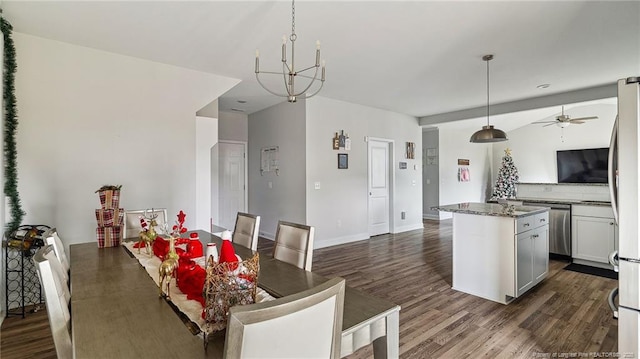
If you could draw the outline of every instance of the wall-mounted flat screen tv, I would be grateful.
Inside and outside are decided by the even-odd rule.
[[[558,183],[608,183],[608,148],[597,148],[595,149],[561,150],[557,152],[557,169]]]

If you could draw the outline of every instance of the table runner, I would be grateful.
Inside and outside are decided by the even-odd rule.
[[[199,301],[187,299],[187,295],[181,292],[177,286],[175,278],[170,283],[171,302],[190,320],[197,325],[201,333],[205,333],[205,322],[202,316],[203,307]],[[159,274],[158,269],[161,263],[160,259],[154,255],[149,256],[143,247],[138,254],[138,248],[134,248],[135,242],[125,242],[121,245],[126,248],[131,255],[138,260],[141,265],[159,287]],[[261,302],[276,299],[258,286],[256,293],[256,302]],[[204,269],[205,261],[205,256],[191,259]]]

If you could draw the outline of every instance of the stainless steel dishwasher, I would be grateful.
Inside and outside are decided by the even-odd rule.
[[[550,254],[554,254],[569,259],[571,256],[571,227],[570,204],[566,204],[543,202],[524,202],[524,206],[536,206],[549,207],[549,250]]]

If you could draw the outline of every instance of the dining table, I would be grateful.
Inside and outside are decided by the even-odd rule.
[[[202,335],[194,335],[173,307],[164,298],[159,296],[159,288],[140,264],[124,246],[99,248],[95,242],[70,245],[70,266],[72,339],[75,358],[222,358],[226,333],[222,331],[209,335],[206,351],[203,344]],[[399,354],[399,316],[400,306],[390,301],[370,295],[347,285],[345,290],[341,347],[341,358],[365,346],[372,344],[375,358],[397,358]],[[260,252],[258,286],[276,298],[294,294],[314,287],[328,280],[329,278],[275,259],[268,253]],[[208,231],[198,230],[183,234],[186,238],[193,232],[205,248],[207,243],[215,243],[221,249],[222,239]],[[235,244],[234,249],[241,258],[250,258],[254,253],[248,248]]]

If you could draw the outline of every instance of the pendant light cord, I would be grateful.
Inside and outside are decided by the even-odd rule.
[[[489,82],[489,61],[494,57],[491,55],[487,55],[486,57],[485,55],[487,67],[487,126],[491,125],[490,124],[489,120],[490,112],[489,107],[490,109],[490,102],[489,95],[490,91]]]

